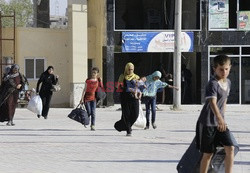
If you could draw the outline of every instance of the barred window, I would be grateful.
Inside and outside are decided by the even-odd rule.
[[[33,80],[39,79],[40,75],[44,72],[45,68],[45,58],[25,58],[25,76],[29,79],[35,79]]]

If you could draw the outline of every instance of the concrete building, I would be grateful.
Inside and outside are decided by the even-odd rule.
[[[191,43],[193,50],[182,52],[182,64],[185,64],[192,74],[190,95],[187,104],[199,104],[204,102],[205,86],[212,74],[211,63],[214,56],[223,53],[229,55],[232,59],[232,69],[229,77],[232,82],[231,94],[228,101],[231,104],[250,104],[250,89],[249,85],[250,81],[250,77],[249,73],[250,67],[250,47],[249,40],[250,38],[248,21],[250,2],[241,0],[232,1],[226,0],[217,1],[213,0],[202,1],[203,0],[186,0],[182,2],[182,31],[187,33],[192,32],[194,37]],[[173,73],[173,52],[169,51],[140,51],[145,45],[150,46],[147,42],[151,34],[162,33],[171,35],[174,30],[174,18],[175,0],[161,0],[157,1],[143,0],[138,1],[128,0],[113,0],[114,8],[114,45],[115,49],[114,54],[114,70],[119,72],[114,74],[117,79],[119,74],[123,70],[118,67],[124,66],[127,61],[132,61],[135,65],[135,71],[140,75],[146,75],[151,73],[155,70],[160,70],[164,69],[167,73]],[[147,41],[133,42],[130,40],[138,38],[139,33],[147,36],[140,38]],[[161,43],[166,46],[169,42],[160,42],[156,40],[155,45]],[[185,94],[182,91],[182,98],[185,98]],[[126,41],[124,35],[129,37]],[[181,102],[185,104],[185,99]],[[127,50],[123,49],[126,45]],[[136,44],[142,47],[136,46]]]
[[[2,41],[2,50],[1,54],[4,61],[11,63],[15,63],[19,64],[21,68],[21,72],[27,76],[30,85],[29,88],[35,88],[40,75],[49,65],[53,65],[55,69],[55,74],[59,75],[59,82],[62,87],[61,91],[54,94],[52,98],[52,107],[74,107],[79,103],[85,80],[88,76],[88,69],[94,66],[100,67],[100,74],[102,77],[102,50],[105,31],[105,14],[104,12],[105,2],[101,0],[90,1],[84,0],[79,1],[69,0],[68,3],[68,14],[69,20],[68,27],[64,29],[36,28],[15,28],[15,54],[12,50],[13,44],[6,41]],[[13,38],[13,28],[2,28],[2,38]],[[5,67],[4,63],[1,68],[2,72]]]
[[[169,36],[170,41],[173,37],[174,25],[174,0],[161,0],[157,1],[145,0],[93,0],[89,1],[85,0],[68,0],[68,28],[64,29],[16,28],[16,62],[20,64],[25,75],[30,74],[25,72],[27,69],[25,64],[34,62],[43,64],[43,68],[34,68],[34,79],[30,78],[31,86],[35,85],[37,81],[36,71],[40,72],[49,65],[55,65],[55,72],[61,76],[60,83],[64,89],[61,92],[55,93],[52,102],[53,106],[74,106],[79,102],[82,89],[83,89],[85,80],[91,67],[96,66],[100,68],[100,73],[105,85],[108,85],[109,90],[105,104],[111,105],[119,101],[117,95],[114,91],[114,83],[123,72],[126,62],[133,62],[135,65],[135,73],[141,76],[151,74],[154,70],[159,70],[167,74],[173,74],[173,53],[170,48],[166,51],[159,51],[173,42],[166,42],[156,41],[158,48],[150,51],[133,51],[123,49],[127,43],[123,36],[129,32],[133,35],[137,35],[143,33],[145,35],[162,33]],[[185,93],[182,93],[182,104],[200,104],[204,102],[205,85],[212,74],[211,63],[214,56],[218,54],[225,53],[231,57],[233,65],[231,73],[229,77],[232,82],[231,94],[228,101],[231,104],[250,104],[250,76],[249,70],[250,56],[249,31],[248,21],[250,2],[241,0],[232,1],[226,0],[221,0],[219,4],[212,0],[207,1],[197,0],[182,1],[182,31],[187,35],[192,35],[187,38],[191,40],[188,44],[191,48],[187,51],[182,51],[182,63],[192,72],[191,82],[191,86],[188,98],[185,102]],[[10,45],[5,45],[3,48],[4,56],[9,57],[13,57],[12,53],[8,53]],[[166,96],[159,92],[158,97],[158,103],[166,103]]]

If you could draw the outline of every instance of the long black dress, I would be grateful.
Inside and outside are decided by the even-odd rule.
[[[45,72],[41,74],[40,78],[37,83],[37,93],[39,92],[39,94],[41,98],[43,104],[42,115],[45,119],[47,118],[50,106],[50,103],[53,93],[51,90],[52,88],[52,84],[55,85],[58,81],[54,74],[49,74],[46,70]],[[40,91],[39,88],[39,87],[42,82],[42,85]],[[38,116],[40,116],[39,114]]]
[[[137,119],[139,114],[139,100],[135,98],[133,94],[132,93],[127,91],[127,83],[129,83],[132,81],[128,81],[124,80],[124,86],[123,90],[120,94],[121,105],[122,111],[122,115],[120,120],[116,122],[114,126],[116,130],[120,132],[123,131],[127,131],[127,134],[131,134],[132,129],[131,128]]]

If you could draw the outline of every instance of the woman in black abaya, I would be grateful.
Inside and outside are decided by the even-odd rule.
[[[118,81],[118,89],[121,90],[120,97],[122,111],[122,115],[121,120],[117,121],[114,126],[117,131],[122,132],[120,131],[125,131],[127,132],[127,136],[131,136],[132,130],[131,128],[134,123],[137,119],[139,114],[139,100],[135,98],[133,94],[128,90],[129,86],[134,85],[130,82],[133,82],[133,80],[138,80],[139,78],[139,76],[135,74],[134,73],[134,65],[131,63],[127,63],[125,67],[125,69],[124,74],[121,74]]]
[[[37,115],[38,118],[40,118],[40,116],[43,116],[45,120],[46,119],[47,119],[48,114],[50,106],[50,103],[53,93],[51,90],[53,85],[57,84],[58,80],[58,76],[55,76],[53,73],[54,71],[54,67],[53,66],[49,66],[46,71],[41,74],[40,78],[37,83],[37,87],[36,90],[39,94],[42,100],[43,105],[42,114],[42,115]],[[42,85],[40,89],[39,89],[41,82],[42,84]]]

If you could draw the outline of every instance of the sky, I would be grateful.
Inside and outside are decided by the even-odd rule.
[[[56,11],[58,11],[59,16],[65,16],[67,5],[67,0],[50,0],[50,15],[55,15],[56,13]],[[56,1],[58,1],[58,8],[59,6],[58,10],[56,10]],[[4,1],[8,2],[11,0],[6,0]],[[32,0],[31,0],[32,2],[34,1]]]

